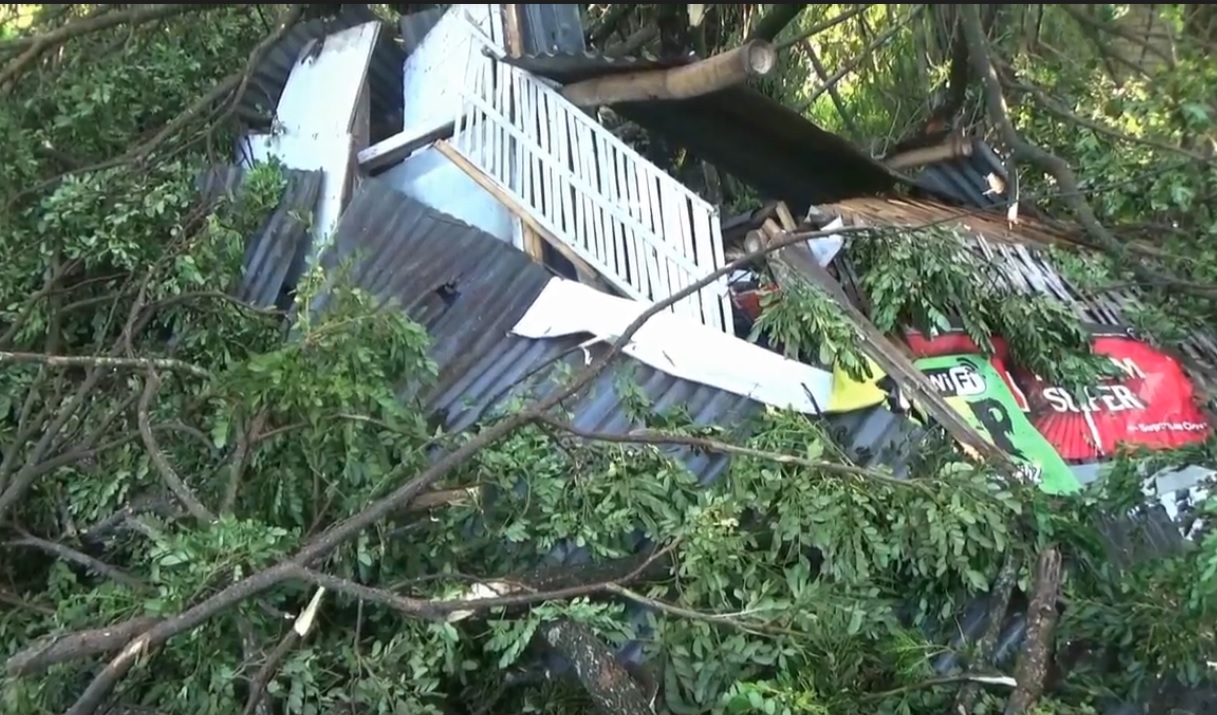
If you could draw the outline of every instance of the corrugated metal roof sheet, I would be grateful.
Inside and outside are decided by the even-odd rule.
[[[238,106],[238,115],[254,130],[267,131],[288,77],[310,40],[321,39],[332,33],[373,21],[382,21],[368,5],[364,4],[343,5],[338,15],[331,19],[317,19],[297,24],[267,51],[255,70]],[[376,142],[400,132],[402,127],[404,50],[400,46],[395,26],[385,22],[370,63],[367,78],[370,96],[371,142]]]
[[[395,190],[378,179],[369,179],[362,184],[336,229],[333,246],[322,258],[322,266],[348,265],[350,281],[383,300],[395,299],[431,334],[431,354],[439,368],[438,381],[426,399],[430,407],[450,428],[461,429],[491,414],[514,397],[541,395],[555,389],[562,376],[584,364],[585,352],[575,347],[588,336],[536,341],[509,333],[552,276],[517,249]],[[574,425],[583,430],[620,433],[637,426],[622,405],[618,388],[624,378],[634,383],[657,410],[683,408],[696,423],[741,426],[760,411],[760,405],[744,397],[670,376],[623,356],[584,393],[567,403]],[[704,480],[714,479],[726,464],[722,456],[694,455],[684,450],[687,465]]]
[[[275,306],[286,311],[288,305],[287,292],[293,288],[303,271],[311,241],[308,218],[317,204],[324,172],[313,171],[285,170],[286,187],[276,209],[257,233],[247,239],[241,282],[234,291],[234,295],[245,302],[262,307]],[[222,166],[208,169],[199,176],[197,185],[203,204],[212,204],[225,196],[232,196],[243,179],[244,173],[240,167]]]
[[[897,185],[897,179],[888,169],[846,140],[813,124],[799,113],[746,86],[737,86],[686,100],[620,103],[612,107],[618,114],[678,144],[758,190],[765,197],[786,201],[796,213],[805,210],[810,204],[890,191]],[[507,60],[527,71],[565,84],[595,77],[688,64],[694,57],[659,60],[640,58],[614,58],[582,53],[537,55]]]
[[[535,54],[551,52],[572,53],[580,53],[586,50],[580,5],[576,4],[522,4],[521,30],[524,42],[524,51],[529,54]]]
[[[1002,186],[1008,185],[1008,177],[1003,163],[991,147],[979,139],[973,139],[971,155],[935,162],[924,166],[910,176],[917,187],[939,197],[977,208],[1004,207],[1009,199],[1004,191],[991,191],[988,175],[995,174]]]
[[[334,240],[322,260],[330,269],[351,258],[349,280],[384,300],[394,299],[428,330],[433,342],[431,353],[439,367],[438,381],[427,397],[428,406],[453,430],[469,426],[519,396],[538,396],[554,389],[567,370],[580,367],[588,355],[576,347],[586,336],[537,341],[509,334],[550,278],[550,273],[519,251],[481,231],[430,208],[373,178],[362,183],[340,222]],[[669,376],[626,357],[622,357],[590,388],[567,405],[576,428],[619,434],[637,426],[621,403],[620,382],[629,378],[658,411],[680,407],[696,422],[744,429],[762,407],[749,399]],[[862,465],[886,465],[899,475],[908,476],[908,444],[921,441],[926,434],[902,416],[881,407],[829,417],[830,432],[845,442],[851,455]],[[986,625],[987,601],[974,598],[943,635],[954,646],[978,640]],[[683,451],[685,462],[704,484],[716,479],[726,469],[726,458]],[[1017,610],[1008,618],[1000,642],[1006,656],[1014,653],[1025,634],[1025,618]],[[235,186],[240,176],[231,169],[218,169],[200,182],[210,196]],[[1157,506],[1148,517],[1152,529],[1164,537],[1179,534]],[[588,558],[575,548],[557,551],[552,558],[570,563]],[[948,653],[935,659],[935,668],[948,673],[958,662]],[[623,658],[640,658],[637,647],[626,647]],[[1128,534],[1126,520],[1118,520],[1115,535]],[[638,608],[630,607],[630,618],[641,618]],[[1114,548],[1123,548],[1120,538],[1112,540]],[[1204,698],[1203,693],[1180,697]]]

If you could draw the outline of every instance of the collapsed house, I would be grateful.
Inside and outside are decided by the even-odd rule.
[[[738,81],[691,96],[663,99],[608,97],[605,79],[690,69],[697,61],[607,58],[586,53],[576,5],[528,5],[513,16],[498,5],[457,5],[403,16],[397,28],[356,4],[332,20],[301,23],[269,50],[243,99],[239,114],[249,127],[232,166],[217,167],[200,179],[200,190],[211,199],[235,188],[252,162],[275,158],[287,167],[287,186],[276,212],[249,242],[239,297],[254,304],[286,306],[305,268],[354,260],[349,280],[382,300],[393,299],[430,333],[439,378],[426,403],[446,428],[458,430],[491,416],[519,396],[540,397],[558,388],[561,369],[602,353],[642,311],[719,272],[750,236],[774,241],[803,229],[784,207],[806,210],[811,229],[956,222],[978,258],[999,264],[1011,290],[1048,294],[1066,303],[1096,329],[1096,350],[1136,366],[1117,386],[1136,414],[1096,421],[1105,404],[1032,403],[1023,392],[1050,390],[950,334],[932,339],[867,333],[870,356],[885,373],[920,389],[951,388],[940,377],[963,366],[982,379],[929,411],[955,438],[1043,454],[1035,464],[1066,485],[1092,483],[1118,442],[1173,448],[1208,438],[1207,372],[1217,365],[1217,343],[1199,336],[1170,355],[1128,334],[1124,308],[1134,295],[1109,295],[1099,303],[1085,298],[1049,264],[1046,247],[1077,242],[1071,228],[1027,217],[1015,225],[983,210],[1007,206],[1003,162],[979,139],[918,149],[879,161]],[[908,477],[905,457],[926,429],[872,396],[830,415],[826,409],[842,386],[830,368],[802,364],[740,338],[756,315],[755,287],[725,274],[676,302],[635,335],[596,383],[569,406],[576,429],[623,434],[637,426],[621,404],[618,379],[627,374],[658,411],[680,405],[698,425],[744,425],[768,405],[825,419],[856,461]],[[779,204],[733,220],[624,143],[575,100],[590,97],[646,130],[696,154]],[[1135,518],[1155,552],[1172,549],[1209,473],[1195,469],[1156,476],[1148,488],[1153,503]],[[830,294],[866,326],[866,297],[861,295],[836,236],[782,249],[792,270]],[[976,600],[947,636],[953,647],[978,640],[987,627],[988,603]],[[703,484],[722,476],[726,457],[673,449]],[[1027,619],[1014,611],[1004,626],[999,664],[1015,653]],[[967,411],[981,399],[1002,405],[1011,421],[1000,429]],[[1128,520],[1112,519],[1112,548],[1129,552]],[[554,563],[577,563],[588,556],[573,547],[556,550]],[[745,57],[737,81],[765,62]],[[944,654],[934,666],[948,673],[957,661]],[[621,657],[641,658],[635,643]]]

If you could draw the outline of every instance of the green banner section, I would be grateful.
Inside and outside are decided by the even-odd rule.
[[[954,355],[920,359],[914,363],[937,388],[946,401],[991,442],[1024,468],[1024,477],[1049,493],[1066,493],[1078,490],[1080,486],[1069,467],[1054,448],[1039,432],[1021,410],[1009,388],[988,359],[978,355]]]

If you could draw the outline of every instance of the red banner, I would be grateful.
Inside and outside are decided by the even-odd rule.
[[[1123,378],[1109,380],[1086,389],[1085,395],[1076,397],[1064,388],[1050,385],[1024,371],[1015,369],[1015,380],[1028,401],[1030,419],[1066,460],[1095,461],[1113,453],[1122,444],[1161,449],[1175,448],[1204,441],[1211,429],[1203,413],[1196,407],[1193,384],[1177,361],[1143,342],[1126,336],[1097,336],[1093,344],[1096,353],[1110,358],[1124,374]]]
[[[1167,449],[1198,443],[1206,439],[1211,428],[1204,415],[1196,406],[1193,385],[1177,360],[1145,343],[1125,335],[1098,335],[1093,338],[1093,351],[1111,358],[1124,374],[1123,378],[1107,380],[1087,389],[1079,400],[1066,389],[1049,384],[1024,370],[1002,371],[1012,392],[1032,422],[1066,460],[1090,462],[1110,456],[1121,444]],[[929,338],[911,331],[905,338],[916,358],[980,352],[973,340],[961,332],[952,332]],[[994,339],[995,366],[1008,361],[1006,347],[1001,339]]]
[[[915,358],[921,358],[960,354],[978,354],[983,353],[969,335],[962,331],[953,331],[936,335],[930,339],[915,331],[908,331],[905,336],[905,341],[909,346]],[[1003,359],[1007,357],[1006,347],[1003,339],[999,337],[992,338],[995,355]]]

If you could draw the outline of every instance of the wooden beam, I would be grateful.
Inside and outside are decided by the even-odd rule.
[[[798,223],[794,218],[785,202],[778,201],[776,205],[776,214],[781,224],[782,229],[788,232],[795,232],[798,228]]]
[[[522,25],[520,7],[516,4],[502,4],[501,9],[504,31],[505,49],[508,56],[518,57],[524,55],[524,45],[522,33]]]
[[[937,422],[968,452],[990,461],[1011,476],[1017,473],[1015,466],[1007,455],[986,439],[953,408],[949,405],[901,347],[880,331],[850,300],[837,281],[811,257],[810,252],[793,251],[784,248],[770,254],[769,259],[779,285],[803,281],[820,288],[838,304],[847,318],[857,329],[863,353],[872,360],[905,390],[912,401]],[[769,246],[775,239],[774,235],[761,231],[756,234]],[[783,238],[789,235],[781,231],[776,237]]]
[[[456,130],[453,121],[442,125],[421,130],[404,131],[360,151],[357,156],[360,169],[367,174],[400,162],[416,151],[439,140],[451,138]]]
[[[522,24],[521,7],[517,4],[502,4],[501,11],[503,20],[505,49],[508,56],[517,57],[524,55],[524,43],[522,31]],[[543,240],[538,232],[521,219],[521,246],[525,253],[538,263],[544,263]]]
[[[889,168],[895,171],[918,167],[941,161],[971,156],[973,149],[973,143],[961,135],[956,134],[942,144],[928,147],[923,147],[905,151],[884,159],[883,163]]]
[[[545,240],[573,264],[579,274],[580,282],[611,294],[615,293],[592,267],[574,252],[566,243],[539,224],[524,207],[508,194],[491,178],[470,162],[446,141],[440,140],[434,144],[435,148],[502,204],[522,222],[523,226]]]
[[[563,88],[562,93],[568,100],[580,107],[604,105],[633,101],[680,100],[715,92],[743,82],[752,77],[766,75],[776,67],[777,52],[771,43],[757,40],[709,58],[688,65],[662,70],[649,70],[592,79],[570,84]]]

